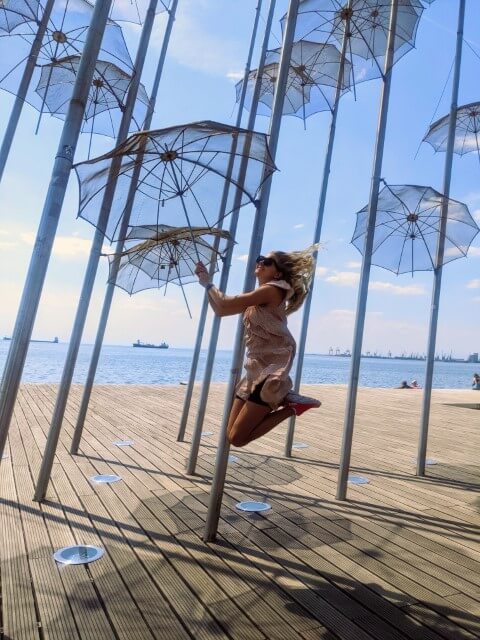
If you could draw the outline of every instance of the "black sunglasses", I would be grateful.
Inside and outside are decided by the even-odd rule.
[[[262,263],[265,267],[268,267],[274,265],[279,271],[279,268],[274,258],[268,257],[262,256],[264,255],[259,255],[256,259],[256,264]]]

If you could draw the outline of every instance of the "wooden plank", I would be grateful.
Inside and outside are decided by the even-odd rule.
[[[44,637],[115,638],[232,638],[392,640],[471,640],[479,636],[480,568],[479,516],[475,490],[480,484],[475,448],[463,446],[478,434],[477,413],[451,404],[468,400],[468,391],[433,392],[428,454],[440,461],[423,479],[413,476],[421,394],[382,389],[360,389],[351,469],[371,477],[370,485],[350,489],[347,503],[334,501],[345,387],[305,387],[305,393],[323,397],[322,410],[309,412],[298,421],[296,439],[308,441],[311,447],[283,460],[284,424],[238,453],[241,461],[229,468],[217,544],[207,545],[201,541],[226,385],[212,385],[206,419],[215,436],[201,441],[197,476],[187,478],[183,472],[190,445],[175,441],[185,388],[181,387],[103,386],[95,388],[79,456],[70,456],[69,447],[82,390],[74,384],[67,408],[46,502],[38,507],[31,499],[57,391],[56,385],[26,385],[21,388],[9,441],[10,460],[2,463],[2,474],[10,464],[11,479],[2,485],[0,507],[7,553],[16,560],[5,565],[2,557],[2,610],[5,622],[29,638],[39,638],[38,621]],[[99,563],[52,571],[51,550],[73,541],[98,543],[108,551]],[[272,513],[252,517],[235,511],[234,505],[241,497],[266,497],[273,505]],[[93,486],[89,476],[99,472],[119,473],[123,482],[107,487]],[[136,441],[131,450],[113,447],[113,439],[127,435]],[[7,612],[6,606],[14,596],[27,603]],[[9,532],[13,517],[20,528]],[[199,396],[195,389],[193,410]],[[192,409],[189,430],[195,420]]]

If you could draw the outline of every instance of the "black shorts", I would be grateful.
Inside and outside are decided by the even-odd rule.
[[[263,380],[261,383],[257,384],[252,392],[248,395],[247,401],[249,401],[259,405],[269,407],[269,404],[261,399],[260,394],[266,380]],[[237,395],[236,397],[242,400],[244,399]]]

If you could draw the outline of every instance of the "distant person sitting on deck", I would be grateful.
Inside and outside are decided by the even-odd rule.
[[[243,314],[245,330],[246,358],[245,362],[246,376],[239,382],[231,410],[227,430],[228,441],[235,446],[241,447],[266,434],[284,420],[294,415],[299,416],[307,410],[320,407],[321,402],[292,392],[292,381],[289,375],[296,351],[296,342],[287,327],[287,316],[301,307],[309,291],[315,270],[315,262],[312,254],[318,247],[313,246],[303,251],[289,252],[274,251],[256,258],[255,273],[259,286],[252,291],[233,296],[229,296],[219,290],[212,284],[207,270],[202,262],[197,263],[196,271],[200,284],[206,288],[210,305],[217,316]]]
[[[474,373],[472,381],[472,389],[475,390],[480,390],[480,376],[478,373]]]
[[[410,384],[411,388],[415,389],[419,389],[421,388],[417,381],[416,380],[412,380]]]
[[[397,388],[400,389],[410,389],[412,388],[408,383],[406,380],[403,380]]]

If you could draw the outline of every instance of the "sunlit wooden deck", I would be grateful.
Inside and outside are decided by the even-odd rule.
[[[230,467],[217,543],[206,544],[201,540],[225,387],[217,385],[212,390],[205,428],[215,436],[202,438],[197,477],[186,477],[183,472],[190,442],[175,442],[185,387],[97,386],[80,453],[72,458],[68,451],[81,388],[74,388],[46,502],[40,505],[31,501],[56,392],[54,385],[27,385],[21,389],[5,459],[0,468],[2,639],[170,640],[184,638],[284,639],[471,640],[480,638],[480,506],[479,487],[480,411],[453,404],[480,404],[480,392],[440,391],[434,392],[428,455],[438,461],[421,480],[414,475],[421,392],[365,389],[360,390],[351,471],[369,477],[370,484],[350,487],[348,503],[334,500],[346,388],[337,386],[305,387],[306,392],[319,395],[324,403],[321,410],[308,412],[298,422],[296,440],[308,443],[310,448],[296,450],[294,460],[283,459],[284,425],[246,449],[235,451],[240,460]],[[57,549],[75,542],[101,545],[107,551],[100,561],[80,566],[57,566],[51,555]],[[273,509],[264,515],[248,516],[235,510],[238,499],[268,499]],[[88,478],[97,473],[118,473],[123,480],[113,485],[93,486]],[[127,437],[136,443],[127,449],[113,446],[113,440]]]

